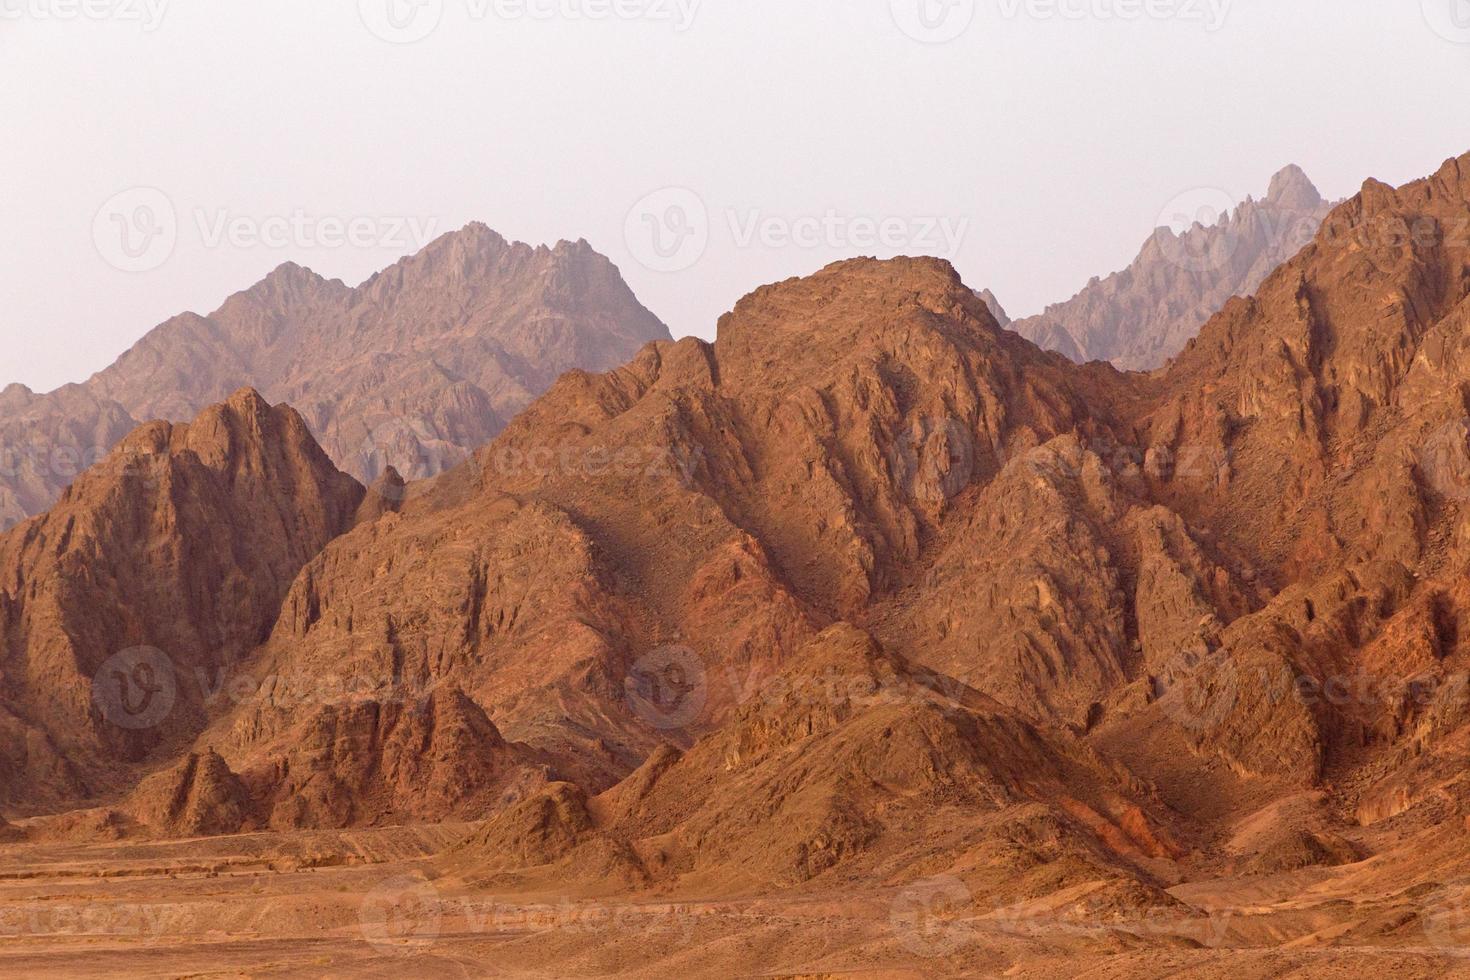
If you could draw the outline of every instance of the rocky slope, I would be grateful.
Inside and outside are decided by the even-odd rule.
[[[138,429],[66,491],[53,510],[0,536],[0,719],[8,736],[0,753],[0,794],[12,798],[73,798],[120,784],[152,752],[188,741],[203,725],[206,703],[277,618],[282,597],[302,564],[351,524],[365,490],[333,467],[294,410],[270,407],[254,391],[244,390],[187,424],[151,423]]]
[[[22,465],[0,465],[0,529],[46,508],[79,471],[105,454],[140,419],[186,420],[245,385],[297,408],[333,461],[369,485],[391,465],[409,480],[430,476],[461,462],[562,373],[572,368],[607,369],[626,361],[647,341],[669,338],[667,329],[636,300],[612,264],[583,241],[536,248],[507,241],[483,225],[473,224],[438,240],[353,289],[288,262],[208,316],[182,314],[154,329],[110,367],[83,384],[40,397],[13,386],[0,399],[0,463],[19,455]],[[73,453],[86,461],[81,467],[67,461]]]
[[[483,820],[437,867],[467,889],[744,896],[900,888],[936,876],[977,917],[1017,908],[1094,923],[1209,915],[1224,888],[1240,908],[1288,890],[1300,902],[1288,924],[1230,924],[1231,941],[1423,945],[1407,903],[1470,869],[1460,832],[1470,814],[1466,563],[1470,561],[1470,366],[1460,357],[1470,320],[1470,155],[1403,189],[1369,182],[1249,299],[1232,299],[1165,370],[1145,375],[1071,362],[1008,331],[943,261],[856,259],[753,292],[720,322],[717,341],[653,342],[615,371],[567,373],[484,450],[419,494],[373,494],[332,469],[295,416],[243,393],[184,429],[148,426],[82,480],[52,513],[0,537],[6,781],[11,801],[38,810],[84,794],[154,833],[331,828],[452,819]],[[239,684],[141,735],[114,736],[77,693],[115,640],[155,645],[186,665],[235,664]],[[87,762],[106,749],[138,762],[108,782]],[[135,487],[136,449],[163,471]]]
[[[1044,348],[1059,351],[1075,361],[1106,360],[1125,370],[1151,370],[1175,356],[1208,318],[1233,296],[1250,296],[1276,267],[1313,239],[1330,207],[1301,169],[1291,165],[1273,176],[1267,196],[1259,201],[1249,199],[1208,227],[1198,222],[1180,235],[1167,226],[1157,229],[1128,268],[1102,279],[1095,278],[1071,300],[1049,306],[1042,314],[1015,322],[1010,327]]]

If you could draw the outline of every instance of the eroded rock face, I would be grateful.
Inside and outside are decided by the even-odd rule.
[[[1365,829],[1456,823],[1470,807],[1462,773],[1470,720],[1456,677],[1470,676],[1465,475],[1470,469],[1463,343],[1470,247],[1450,236],[1385,247],[1371,229],[1470,223],[1470,157],[1399,191],[1372,185],[1333,212],[1315,241],[1268,278],[1254,299],[1231,301],[1168,369],[1147,376],[1067,362],[1000,328],[984,301],[943,262],[854,260],[753,292],[722,320],[717,341],[654,342],[615,371],[567,373],[472,461],[416,494],[385,472],[375,504],[314,450],[301,420],[244,396],[187,428],[144,427],[117,456],[87,475],[51,514],[0,537],[0,612],[8,641],[0,773],[92,785],[91,757],[35,710],[42,682],[80,719],[75,679],[96,666],[96,623],[141,644],[166,610],[171,648],[209,668],[223,649],[249,684],[196,710],[163,736],[105,742],[161,763],[210,748],[239,780],[259,821],[288,829],[454,818],[488,820],[453,859],[475,880],[705,886],[734,892],[953,872],[1005,901],[1079,890],[1106,907],[1168,908],[1167,883],[1223,867],[1314,868],[1373,851]],[[1284,834],[1288,799],[1328,796],[1302,835]],[[200,581],[212,587],[180,617],[163,598],[195,595]]]
[[[0,530],[49,507],[72,480],[143,420],[186,421],[242,386],[254,387],[272,401],[295,405],[331,459],[368,486],[393,466],[408,480],[429,477],[458,464],[500,431],[506,421],[570,368],[604,370],[625,362],[646,342],[669,338],[668,329],[636,300],[615,267],[583,241],[545,248],[509,242],[481,224],[442,237],[354,289],[289,262],[206,317],[188,312],[165,322],[90,381],[41,396],[15,385],[0,394]]]
[[[5,785],[4,793],[66,794],[81,787],[102,789],[157,747],[191,737],[202,727],[208,679],[240,662],[268,632],[291,581],[304,562],[349,526],[365,491],[332,466],[294,410],[270,405],[248,388],[185,424],[153,423],[139,429],[67,490],[55,508],[0,537],[0,700],[8,707],[3,717],[24,736],[10,741],[11,766],[35,774],[55,772],[61,779]]]
[[[1057,351],[1080,363],[1095,360],[1109,361],[1123,370],[1152,370],[1177,355],[1211,315],[1233,296],[1251,296],[1272,271],[1312,240],[1331,208],[1300,168],[1291,165],[1273,176],[1267,196],[1261,201],[1249,200],[1208,228],[1198,223],[1179,236],[1167,227],[1156,230],[1129,268],[1102,279],[1094,279],[1071,300],[1048,307],[1044,313],[1013,323],[1010,327],[1044,348]]]
[[[238,833],[252,818],[253,804],[243,784],[218,754],[206,749],[203,753],[191,753],[175,766],[143,781],[130,797],[130,814],[160,836],[189,837]]]
[[[1093,876],[1128,878],[1127,865],[1145,853],[1168,854],[1167,833],[1138,806],[1147,795],[1120,778],[1068,735],[1046,733],[994,711],[994,702],[952,680],[920,675],[854,626],[840,622],[811,640],[779,675],[781,686],[743,705],[729,725],[699,741],[684,755],[663,748],[623,784],[591,801],[561,785],[499,817],[465,843],[453,860],[471,876],[494,872],[565,878],[596,856],[621,855],[625,877],[652,882],[686,875],[735,887],[766,888],[881,874],[937,846],[952,854],[995,847],[1011,839],[1006,815],[1027,811],[1051,822],[1055,850],[1018,862],[1027,872],[1062,874],[1070,861],[1084,862]],[[963,827],[941,834],[936,829],[961,814]],[[1009,860],[996,854],[994,872]]]

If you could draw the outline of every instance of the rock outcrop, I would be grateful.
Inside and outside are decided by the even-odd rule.
[[[57,773],[61,780],[3,785],[4,795],[105,788],[155,749],[196,735],[204,721],[205,702],[277,620],[282,599],[300,567],[332,538],[347,530],[364,495],[363,487],[334,468],[294,410],[270,405],[248,388],[185,424],[153,423],[138,429],[68,489],[53,509],[0,537],[0,722],[17,729],[5,753],[16,770]]]

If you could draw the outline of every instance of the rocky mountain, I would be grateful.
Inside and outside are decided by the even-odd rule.
[[[353,523],[364,489],[332,466],[294,410],[271,407],[248,389],[185,424],[154,422],[140,428],[66,490],[54,508],[0,536],[0,721],[8,734],[0,754],[0,798],[85,796],[127,783],[130,764],[190,741],[204,723],[206,701],[277,619],[282,596],[303,563]]]
[[[1247,201],[1207,225],[1198,220],[1180,235],[1167,225],[1154,231],[1128,269],[1092,281],[1071,300],[1049,306],[1042,314],[1013,323],[1010,327],[1046,349],[1055,350],[1078,362],[1104,359],[1125,370],[1153,370],[1172,358],[1231,297],[1252,295],[1271,272],[1312,240],[1331,207],[1301,169],[1292,165],[1273,176],[1266,198]]]
[[[423,862],[455,894],[798,901],[822,911],[879,902],[909,958],[870,936],[845,947],[921,973],[1006,974],[1026,956],[1123,955],[1112,975],[1156,972],[1209,940],[1239,948],[1339,948],[1359,957],[1456,943],[1462,928],[1425,904],[1470,871],[1466,848],[1470,563],[1470,242],[1470,154],[1399,190],[1370,180],[1249,298],[1233,298],[1165,370],[1138,375],[1045,352],[999,324],[984,300],[943,261],[855,259],[753,292],[720,321],[717,340],[655,341],[614,371],[566,373],[476,456],[420,494],[368,494],[327,462],[296,415],[243,392],[182,430],[151,425],[85,476],[52,512],[0,537],[7,799],[34,838],[107,827],[141,837],[250,830],[283,835],[469,819],[475,823]],[[104,705],[118,670],[86,674],[120,645],[232,676],[150,726],[118,732]],[[902,911],[917,887],[942,889],[974,941],[934,950],[933,905]],[[129,659],[121,672],[142,694],[159,685]],[[1254,961],[1254,975],[1280,975],[1281,962]],[[799,972],[794,953],[761,969]],[[140,485],[133,453],[154,461]],[[87,806],[88,821],[49,813]]]
[[[98,461],[138,424],[122,405],[94,394],[83,385],[70,385],[41,396],[22,385],[13,384],[0,391],[0,529],[8,528],[29,516],[45,511],[56,501],[61,489]]]
[[[185,313],[155,328],[114,364],[85,383],[40,397],[14,386],[0,401],[0,528],[46,508],[81,469],[71,457],[94,463],[141,419],[184,420],[246,386],[298,408],[325,450],[343,469],[370,485],[390,466],[410,480],[431,476],[461,462],[562,373],[573,368],[600,370],[619,365],[650,340],[669,338],[667,328],[637,302],[614,266],[583,241],[545,248],[509,242],[483,225],[473,224],[438,240],[353,289],[288,262],[208,316]]]

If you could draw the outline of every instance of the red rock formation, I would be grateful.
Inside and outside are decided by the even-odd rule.
[[[485,818],[449,862],[474,885],[733,892],[895,885],[947,873],[988,905],[1064,896],[1096,917],[1175,907],[1187,883],[1379,856],[1372,868],[1402,867],[1399,890],[1430,883],[1411,848],[1470,815],[1463,763],[1470,744],[1468,677],[1470,405],[1463,359],[1470,245],[1449,231],[1470,221],[1470,156],[1398,191],[1370,183],[1250,299],[1231,300],[1169,368],[1147,376],[1067,362],[1000,328],[980,297],[938,260],[855,260],[755,291],[721,321],[718,341],[653,342],[618,370],[566,374],[468,465],[391,505],[362,505],[363,490],[331,468],[294,414],[244,394],[187,427],[145,426],[46,515],[0,537],[0,624],[6,638],[0,774],[43,803],[35,779],[73,781],[83,790],[130,789],[141,768],[98,780],[103,749],[160,765],[217,750],[197,794],[198,760],[156,783],[182,804],[148,808],[161,827],[233,826],[236,804],[277,829]],[[77,692],[117,642],[158,645],[189,666],[231,665],[246,684],[147,735],[111,736]]]
[[[66,491],[54,509],[0,536],[0,702],[21,736],[6,753],[21,771],[70,773],[92,789],[107,786],[155,747],[192,736],[201,727],[210,678],[237,663],[269,631],[291,580],[304,562],[348,527],[365,491],[331,465],[294,410],[271,407],[253,391],[244,390],[187,424],[152,423],[139,429]],[[67,794],[77,788],[77,779],[60,784],[5,784],[5,793]]]

